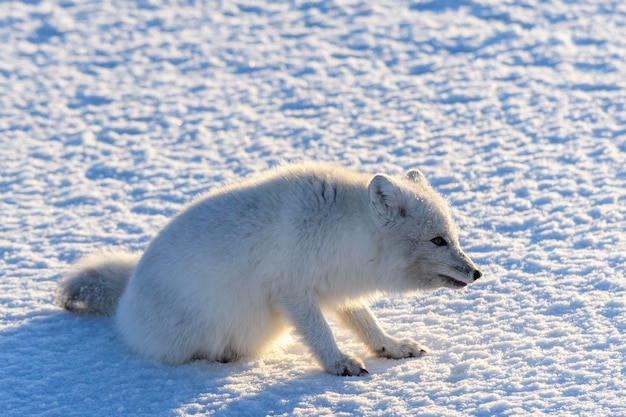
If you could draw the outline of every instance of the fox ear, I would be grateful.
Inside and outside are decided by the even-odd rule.
[[[428,183],[426,178],[422,172],[420,170],[416,169],[412,169],[408,171],[406,175],[406,179],[407,179],[414,183],[419,184],[426,184]]]
[[[403,205],[401,190],[394,184],[392,179],[386,175],[378,174],[372,178],[368,187],[369,197],[374,216],[381,221],[384,226],[395,221],[398,216],[402,217],[406,216],[406,211]]]

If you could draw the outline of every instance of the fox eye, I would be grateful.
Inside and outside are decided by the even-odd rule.
[[[437,246],[445,246],[448,244],[446,240],[443,237],[439,236],[432,239],[431,238],[431,242]]]

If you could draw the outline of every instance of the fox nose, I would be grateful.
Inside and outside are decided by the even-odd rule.
[[[475,280],[476,280],[482,277],[482,272],[479,270],[475,270],[473,275],[474,279]]]

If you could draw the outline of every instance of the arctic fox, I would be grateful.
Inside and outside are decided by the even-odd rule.
[[[419,357],[426,352],[416,341],[396,339],[386,333],[365,303],[368,297],[376,294],[463,287],[481,277],[481,273],[459,246],[456,227],[451,218],[448,205],[431,187],[420,170],[411,170],[405,176],[365,175],[318,162],[280,166],[263,174],[212,191],[193,202],[172,220],[152,241],[143,255],[115,251],[98,253],[85,258],[72,267],[60,282],[57,297],[58,305],[75,312],[96,315],[114,315],[117,328],[125,342],[143,357],[174,365],[200,358],[216,361],[229,361],[260,353],[291,325],[295,328],[324,369],[331,374],[347,376],[367,374],[363,361],[341,352],[321,309],[331,309],[374,353],[387,358]]]

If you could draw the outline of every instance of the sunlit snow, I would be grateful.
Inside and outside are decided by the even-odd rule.
[[[311,1],[11,0],[0,3],[0,405],[4,416],[267,416],[486,416],[501,415],[626,416],[626,218],[626,5],[623,1],[445,0],[406,1],[316,0]],[[273,166],[279,161],[325,160],[365,172],[400,173],[417,166],[450,202],[460,227],[461,244],[486,275],[463,291],[382,298],[371,306],[392,336],[416,338],[431,354],[416,360],[389,360],[372,357],[350,332],[332,324],[341,348],[362,357],[371,376],[343,378],[324,374],[296,335],[267,356],[226,364],[199,362],[171,368],[139,359],[119,342],[110,319],[76,317],[54,306],[54,291],[61,274],[76,258],[106,246],[140,250],[184,203],[221,183]]]

